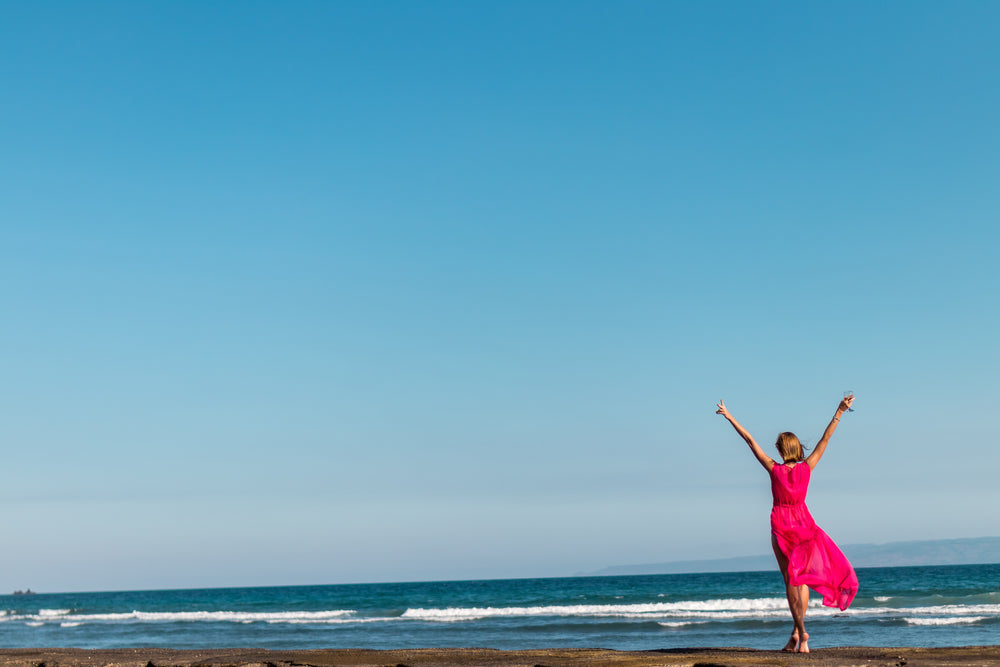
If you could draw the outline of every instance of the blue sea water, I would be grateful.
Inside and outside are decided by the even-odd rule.
[[[782,646],[792,628],[779,573],[759,572],[406,583],[20,595],[0,596],[0,647],[153,647],[190,648],[249,647],[280,649],[335,648],[488,647],[504,649],[555,647],[598,647],[628,650],[706,646],[737,646],[766,649]],[[806,620],[813,647],[1000,645],[1000,564],[858,569],[862,589],[847,612],[821,607],[815,595]]]

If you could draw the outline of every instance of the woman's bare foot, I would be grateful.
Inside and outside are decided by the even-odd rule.
[[[796,647],[795,651],[799,653],[809,653],[808,641],[809,637],[809,633],[803,633],[803,637]]]
[[[798,632],[793,632],[788,642],[781,650],[785,652],[790,652],[795,651],[798,645]]]

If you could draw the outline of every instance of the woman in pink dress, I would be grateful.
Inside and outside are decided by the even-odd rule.
[[[771,516],[772,546],[786,586],[786,594],[794,625],[790,640],[783,650],[809,653],[808,636],[803,625],[808,603],[809,587],[821,594],[823,605],[844,610],[849,606],[858,589],[858,580],[851,564],[830,538],[815,523],[805,503],[806,494],[811,473],[823,455],[843,413],[849,410],[854,400],[854,395],[844,397],[813,451],[805,458],[801,443],[792,432],[782,432],[777,438],[776,447],[783,460],[780,465],[766,454],[749,433],[731,415],[721,400],[717,406],[717,414],[723,415],[750,447],[754,455],[770,475],[773,501]]]

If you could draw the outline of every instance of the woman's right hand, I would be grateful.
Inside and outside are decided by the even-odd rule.
[[[717,405],[716,414],[719,414],[729,419],[731,415],[721,399]]]
[[[855,395],[851,394],[848,396],[844,397],[840,403],[839,408],[839,412],[845,412],[849,410],[855,399]]]

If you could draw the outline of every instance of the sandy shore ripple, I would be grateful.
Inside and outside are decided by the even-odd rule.
[[[454,666],[513,667],[613,666],[618,667],[712,667],[808,665],[822,667],[966,667],[1000,666],[1000,646],[942,648],[876,648],[854,647],[818,649],[807,655],[737,648],[673,649],[643,651],[617,651],[598,649],[550,649],[519,651],[503,651],[487,649],[335,650],[275,651],[255,649],[181,650],[148,648],[95,650],[73,649],[0,649],[0,667],[55,667],[61,665],[116,667],[333,667],[450,667]]]

